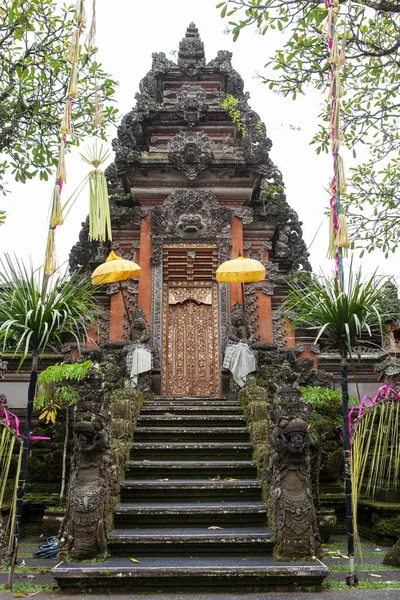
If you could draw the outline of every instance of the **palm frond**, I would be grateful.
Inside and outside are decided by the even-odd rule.
[[[22,353],[20,366],[30,352],[42,353],[48,348],[62,344],[63,335],[69,334],[73,337],[79,348],[86,338],[89,324],[94,322],[99,310],[94,297],[94,289],[89,280],[74,272],[71,276],[58,273],[47,279],[42,270],[29,269],[17,259],[5,254],[0,260],[0,341],[3,349],[11,349],[15,354]]]
[[[317,341],[321,339],[329,345],[342,353],[348,353],[357,340],[363,335],[373,336],[379,334],[382,338],[383,332],[382,321],[391,318],[398,318],[399,314],[383,315],[380,310],[382,298],[383,279],[375,275],[363,280],[361,270],[354,274],[351,269],[345,287],[341,290],[337,279],[324,276],[309,276],[306,281],[303,276],[299,279],[294,278],[289,283],[289,292],[283,304],[286,314],[291,320],[294,327],[309,329],[315,331]]]

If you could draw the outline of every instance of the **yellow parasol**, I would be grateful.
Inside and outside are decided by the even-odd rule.
[[[218,282],[231,283],[259,282],[265,279],[265,267],[258,260],[243,257],[239,255],[237,258],[226,261],[219,266],[216,272],[216,278]]]
[[[99,285],[109,283],[119,282],[119,286],[124,303],[126,314],[129,324],[131,323],[121,284],[121,281],[124,281],[132,277],[139,276],[141,269],[139,265],[132,261],[130,261],[118,256],[112,251],[111,251],[105,263],[103,263],[94,270],[91,277],[93,285]]]
[[[247,258],[240,255],[240,252],[238,257],[234,259],[226,261],[219,266],[216,272],[216,278],[219,283],[242,283],[243,308],[245,303],[244,290],[244,283],[249,282],[257,282],[265,279],[265,268],[262,263],[254,259]]]

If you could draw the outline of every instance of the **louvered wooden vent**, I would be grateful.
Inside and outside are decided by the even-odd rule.
[[[187,281],[214,281],[215,277],[215,272],[218,265],[218,256],[216,248],[164,248],[163,266],[164,268],[164,281],[172,282]]]

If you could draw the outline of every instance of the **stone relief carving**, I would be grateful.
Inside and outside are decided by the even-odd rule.
[[[243,220],[243,225],[244,225],[252,223],[254,219],[253,213],[253,209],[250,207],[245,206],[239,208],[233,209],[233,215]],[[250,246],[248,247],[251,247],[251,243]]]
[[[219,206],[215,196],[212,192],[191,190],[179,190],[169,195],[161,207],[154,208],[151,214],[152,238],[152,246],[153,250],[152,265],[160,264],[162,257],[162,247],[165,242],[183,241],[187,240],[198,241],[230,242],[231,236],[231,212],[228,208]]]
[[[281,309],[277,309],[279,310],[272,311],[272,333],[273,343],[277,345],[281,349],[286,343],[285,337],[288,331],[284,328],[286,320],[284,313]]]
[[[200,86],[188,85],[184,85],[176,92],[177,104],[177,110],[183,117],[190,127],[194,127],[199,121],[207,115],[209,108],[206,93]]]
[[[179,170],[185,173],[189,180],[194,180],[200,171],[207,169],[213,159],[212,143],[209,137],[203,132],[194,132],[190,131],[186,132],[181,131],[171,139],[171,150],[168,156],[171,163]]]
[[[82,228],[79,234],[79,240],[72,248],[69,255],[69,265],[70,271],[80,270],[83,272],[92,272],[95,267],[103,261],[101,251],[99,254],[99,249],[104,247],[108,249],[108,244],[103,244],[97,241],[89,241],[89,217],[87,217],[85,222],[81,223]]]
[[[311,485],[311,477],[308,426],[308,414],[309,406],[303,402],[299,384],[300,375],[294,372],[288,362],[283,362],[279,376],[276,397],[273,402],[269,417],[267,435],[267,444],[271,450],[269,462],[269,513],[272,517],[276,538],[275,553],[278,560],[288,560],[321,555],[321,545],[313,503]]]

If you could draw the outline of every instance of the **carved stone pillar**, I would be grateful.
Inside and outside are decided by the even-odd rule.
[[[270,516],[276,539],[275,556],[276,560],[288,560],[320,556],[320,542],[311,489],[308,424],[308,406],[303,402],[298,382],[299,375],[293,372],[288,362],[284,362],[279,375],[277,392],[269,416],[267,443],[270,450],[269,496],[268,503]]]

